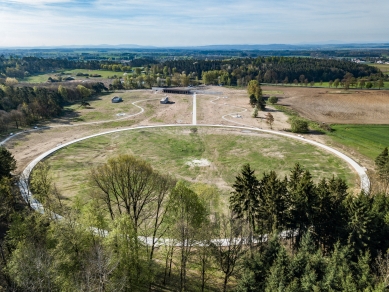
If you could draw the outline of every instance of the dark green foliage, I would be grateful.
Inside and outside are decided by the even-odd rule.
[[[265,173],[260,181],[260,190],[258,199],[259,201],[257,213],[257,219],[261,226],[268,232],[274,232],[281,231],[285,225],[287,216],[287,210],[289,206],[287,199],[289,196],[287,189],[287,182],[286,178],[283,180],[278,179],[277,174],[272,170],[269,174]]]
[[[270,102],[268,103],[275,104],[278,102],[278,97],[274,96],[270,96],[272,97],[269,97],[268,101]]]
[[[23,78],[30,75],[54,70],[63,69],[100,69],[100,62],[95,60],[93,61],[74,61],[66,59],[61,59],[41,58],[33,57],[13,58],[7,59],[2,56],[0,58],[0,74],[3,74],[9,77]]]
[[[282,230],[290,230],[289,235],[295,234],[289,238],[289,243],[293,249],[293,253],[286,252],[279,239],[275,236],[267,243],[254,250],[254,254],[245,261],[237,291],[374,291],[382,291],[382,280],[376,276],[376,267],[374,260],[381,253],[385,253],[389,247],[389,198],[383,194],[369,195],[362,193],[356,196],[347,194],[347,186],[343,180],[337,178],[323,179],[317,184],[313,182],[309,172],[296,165],[287,179],[279,180],[274,172],[266,173],[258,181],[257,196],[250,201],[257,205],[250,207],[255,215],[255,224],[263,234],[277,234]],[[250,170],[251,175],[255,172]],[[284,232],[284,236],[289,234]]]
[[[249,97],[250,101],[250,105],[253,107],[255,107],[257,104],[257,100],[254,94],[251,94]]]
[[[238,218],[241,218],[245,220],[249,223],[251,232],[256,230],[256,224],[255,218],[258,204],[259,182],[254,174],[254,170],[251,169],[250,164],[246,164],[242,167],[241,174],[236,177],[236,180],[233,186],[234,190],[231,194],[230,201],[230,205],[234,215]]]
[[[13,156],[4,146],[0,146],[0,179],[4,177],[9,177],[11,176],[11,172],[16,169],[16,161]]]
[[[295,117],[291,119],[291,131],[295,133],[307,133],[309,130],[308,126],[308,122],[302,119]]]
[[[388,149],[386,146],[383,151],[377,157],[375,161],[376,169],[376,171],[380,179],[384,186],[384,192],[386,192],[389,184],[389,158]]]
[[[276,256],[268,260],[267,256],[268,250],[274,250],[272,241],[260,252],[256,253],[253,259],[247,261],[242,272],[242,277],[239,282],[237,291],[372,291],[376,288],[380,287],[380,283],[372,276],[373,270],[370,266],[371,259],[368,253],[360,255],[355,263],[350,259],[350,249],[347,247],[341,247],[339,244],[335,245],[333,252],[325,256],[321,250],[316,248],[313,240],[309,233],[302,240],[297,252],[293,254],[288,253],[283,245],[277,248]],[[270,266],[264,269],[264,262],[268,263]]]

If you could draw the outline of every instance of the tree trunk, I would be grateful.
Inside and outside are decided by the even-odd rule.
[[[227,290],[227,286],[229,275],[227,274],[225,274],[223,286],[223,292],[226,292]]]
[[[170,257],[169,272],[168,277],[169,275],[169,279],[171,277],[172,265],[173,254],[174,250],[174,246],[172,246]]]
[[[201,276],[202,280],[201,287],[201,291],[204,292],[205,288],[205,272],[206,274],[205,267],[205,257],[203,257],[202,262],[202,267]]]

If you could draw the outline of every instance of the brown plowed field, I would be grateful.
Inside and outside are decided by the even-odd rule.
[[[389,124],[389,91],[383,90],[350,90],[346,91],[342,89],[328,88],[282,87],[267,86],[262,88],[265,91],[282,91],[284,94],[276,94],[280,99],[279,104],[289,106],[303,116],[314,121],[329,123],[352,124]]]

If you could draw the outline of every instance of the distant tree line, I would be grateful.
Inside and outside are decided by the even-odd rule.
[[[46,59],[33,57],[13,58],[8,59],[0,56],[0,84],[2,76],[4,82],[6,77],[15,78],[22,78],[33,74],[46,72],[51,70],[66,69],[100,69],[118,72],[133,73],[127,78],[134,78],[122,87],[130,89],[137,88],[150,87],[154,85],[162,86],[178,86],[197,85],[201,78],[204,84],[221,84],[235,86],[247,86],[250,80],[256,80],[261,83],[276,83],[310,85],[321,82],[329,82],[336,87],[340,85],[346,87],[381,87],[377,82],[386,78],[378,68],[364,64],[358,64],[353,62],[328,59],[289,57],[268,57],[246,58],[234,58],[221,60],[185,59],[171,60],[160,63],[155,59],[146,57],[135,59],[122,63],[94,60],[86,61],[82,60],[52,59]]]
[[[78,69],[85,69],[92,70],[103,69],[113,71],[127,71],[131,70],[131,67],[141,67],[156,64],[159,62],[151,58],[137,58],[122,64],[111,61],[91,60],[69,60],[65,58],[41,58],[33,57],[13,58],[15,57],[5,58],[4,56],[0,56],[0,78],[12,77],[15,78],[24,78],[34,74],[44,73],[50,71],[55,70]]]
[[[0,78],[10,77],[21,78],[27,77],[33,74],[43,73],[54,70],[65,69],[100,69],[101,61],[73,61],[65,59],[60,59],[40,58],[34,57],[12,58],[6,58],[0,55]]]
[[[364,64],[358,64],[353,62],[328,59],[323,59],[288,57],[259,57],[257,58],[241,58],[221,60],[198,60],[188,59],[172,60],[157,64],[144,65],[143,71],[139,68],[132,69],[132,74],[124,77],[124,85],[119,85],[126,89],[156,86],[183,86],[203,84],[239,86],[247,86],[252,79],[262,83],[274,83],[291,84],[305,86],[312,86],[318,83],[329,82],[329,86],[348,88],[352,87],[381,88],[386,78],[378,68]],[[112,64],[106,65],[102,64],[102,69],[117,71],[129,71],[131,67],[121,64]]]
[[[376,80],[384,77],[377,68],[363,64],[359,64],[347,61],[343,61],[327,59],[304,58],[290,57],[257,57],[259,58],[234,59],[219,61],[210,61],[200,60],[196,61],[190,60],[164,61],[163,66],[173,69],[174,67],[176,72],[194,73],[198,76],[202,76],[204,83],[212,84],[247,85],[250,80],[256,80],[260,82],[271,83],[291,83],[296,80],[301,83],[307,82],[329,82],[330,80],[343,79],[347,73],[352,74],[354,78],[370,77]]]

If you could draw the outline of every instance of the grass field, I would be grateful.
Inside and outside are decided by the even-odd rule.
[[[20,80],[21,81],[31,83],[42,83],[47,82],[48,78],[50,77],[54,78],[56,73],[44,73],[46,74],[42,74],[30,76]]]
[[[328,153],[307,144],[273,135],[252,133],[210,128],[198,128],[198,133],[194,134],[187,128],[165,128],[157,129],[137,130],[117,133],[98,137],[74,144],[59,151],[53,155],[47,160],[52,169],[53,175],[57,185],[65,197],[84,196],[89,192],[88,175],[90,168],[106,161],[108,157],[124,153],[133,154],[150,162],[154,168],[162,172],[167,172],[179,178],[183,178],[195,182],[201,182],[215,185],[225,192],[229,192],[231,186],[239,170],[244,163],[250,163],[260,176],[264,171],[275,170],[282,177],[288,174],[292,168],[297,162],[310,171],[315,180],[336,175],[347,180],[350,186],[355,187],[356,177],[346,163]],[[191,166],[187,165],[194,159],[206,159],[210,162],[210,166]]]
[[[71,123],[80,122],[88,122],[110,120],[120,118],[125,118],[126,115],[134,114],[140,111],[140,109],[134,106],[132,103],[139,100],[150,98],[150,95],[144,92],[136,91],[125,91],[121,92],[119,91],[115,93],[103,95],[94,100],[87,101],[91,107],[81,108],[79,103],[64,107],[65,116],[61,119],[68,119]],[[112,103],[111,100],[115,96],[119,96],[123,98],[123,102],[119,103]],[[154,110],[146,105],[154,101],[149,101],[142,104],[147,107],[146,114],[152,114]]]
[[[76,69],[72,70],[68,70],[64,71],[64,76],[71,75],[72,75],[72,77],[79,79],[84,79],[87,77],[80,76],[76,76],[77,73],[92,74],[98,74],[102,76],[103,77],[89,77],[90,79],[107,78],[113,77],[115,75],[118,77],[122,77],[124,73],[125,72],[118,72],[102,70],[95,70],[79,69]]]
[[[353,149],[367,157],[373,160],[381,153],[384,147],[389,147],[389,125],[332,125],[331,127],[336,131],[329,133],[329,136],[333,138],[337,142]]]
[[[379,69],[385,74],[389,74],[389,64],[374,64],[370,65],[373,66]]]
[[[101,70],[73,69],[75,70],[70,70],[46,73],[42,74],[35,75],[19,80],[23,82],[34,83],[42,83],[47,82],[47,81],[49,77],[53,78],[54,79],[59,77],[55,75],[59,73],[60,72],[64,72],[63,78],[68,77],[66,76],[71,76],[75,79],[79,79],[81,80],[88,79],[84,76],[76,76],[77,73],[92,74],[98,74],[102,76],[100,77],[87,77],[91,80],[97,80],[102,79],[113,78],[114,76],[121,77],[123,76],[124,72],[120,72]]]

